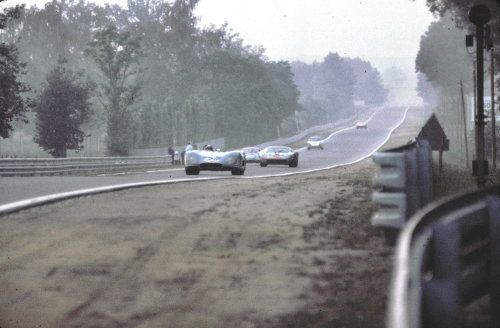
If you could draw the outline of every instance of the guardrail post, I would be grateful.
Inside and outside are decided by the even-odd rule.
[[[500,327],[500,197],[488,197],[489,219],[490,245],[490,275],[489,279],[490,291],[490,310],[492,322],[492,327]]]
[[[376,152],[372,157],[375,163],[379,164],[381,168],[380,173],[376,175],[373,181],[373,186],[376,190],[373,192],[372,201],[380,206],[380,208],[371,220],[373,226],[385,228],[385,231],[389,244],[392,244],[397,236],[397,232],[404,226],[409,218],[420,209],[432,201],[432,150],[428,140],[418,140],[402,147],[387,151],[381,152]]]
[[[432,201],[433,192],[432,169],[432,150],[430,144],[427,140],[418,140],[417,157],[418,179],[418,187],[420,195],[420,208],[428,204]]]
[[[423,317],[424,327],[454,328],[461,327],[461,306],[459,294],[460,268],[460,231],[459,226],[456,222],[449,224],[443,224],[437,223],[433,225],[432,254],[432,279],[423,285]]]
[[[381,172],[373,179],[373,187],[381,189],[373,193],[372,198],[373,202],[379,205],[380,209],[375,214],[372,218],[372,225],[377,226],[398,229],[402,228],[406,222],[407,212],[407,197],[405,193],[407,176],[406,171],[407,171],[405,158],[405,154],[400,152],[376,152],[372,157],[375,163],[379,164],[381,168]]]
[[[413,149],[405,150],[406,172],[406,185],[407,207],[407,213],[406,218],[410,217],[421,207],[420,204],[419,176],[419,169],[417,161],[417,150],[415,146]]]

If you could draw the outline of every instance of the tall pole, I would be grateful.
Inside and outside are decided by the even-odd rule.
[[[473,103],[474,118],[476,118],[477,114],[477,82],[476,69],[476,65],[477,61],[475,59],[473,62]]]
[[[489,10],[486,6],[480,5],[474,5],[469,12],[469,19],[476,27],[476,36],[477,74],[477,105],[476,128],[476,152],[477,156],[476,160],[477,174],[477,184],[479,188],[485,187],[486,177],[484,138],[484,128],[485,124],[484,107],[484,58],[483,54],[484,40],[484,26],[489,20],[491,15]]]
[[[461,96],[462,110],[463,124],[464,132],[466,160],[466,167],[469,168],[469,155],[468,144],[467,127],[466,122],[467,124],[465,105],[464,94],[463,87],[463,83],[461,79],[460,81]]]
[[[476,140],[477,180],[477,184],[480,188],[484,187],[486,181],[484,168],[485,154],[484,129],[485,125],[484,106],[484,55],[483,51],[484,39],[484,32],[483,25],[478,25],[476,28],[476,35],[477,39],[476,48],[477,60],[476,67],[477,81],[476,85],[477,89],[477,104],[476,127]]]
[[[497,153],[496,144],[496,125],[495,102],[495,93],[494,91],[495,87],[494,74],[495,76],[494,63],[494,48],[491,48],[490,55],[490,71],[491,83],[490,81],[491,87],[491,122],[492,144],[492,167],[493,171],[496,171],[496,151]]]

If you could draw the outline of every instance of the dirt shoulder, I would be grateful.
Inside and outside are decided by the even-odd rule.
[[[131,190],[72,200],[0,218],[0,327],[321,327],[383,327],[385,315],[385,301],[391,264],[391,249],[385,247],[382,236],[370,226],[369,220],[373,209],[370,200],[370,180],[377,168],[369,159],[355,165],[304,175],[280,178],[227,180],[178,184]]]

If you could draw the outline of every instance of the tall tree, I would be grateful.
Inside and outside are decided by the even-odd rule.
[[[440,54],[440,58],[446,58],[448,69],[454,65],[455,72],[451,71],[449,73],[457,77],[457,73],[461,74],[464,69],[472,70],[472,60],[463,60],[465,49],[463,38],[467,31],[472,34],[475,34],[475,27],[469,20],[468,15],[469,11],[474,4],[482,4],[487,6],[491,12],[491,18],[488,24],[491,28],[491,31],[498,31],[500,27],[500,21],[496,16],[499,4],[498,0],[484,0],[479,2],[467,0],[425,0],[431,12],[441,15],[440,21],[430,27],[426,35],[428,37],[434,28],[434,34],[439,31],[441,35],[442,49],[453,49]],[[500,43],[500,33],[493,32],[491,35],[494,48],[497,48]],[[495,50],[494,59],[498,68],[500,64],[500,51]],[[438,84],[432,74],[430,71],[424,72],[429,80],[434,84]],[[432,65],[432,57],[422,58],[421,64]],[[447,76],[435,70],[439,67],[434,67],[434,75]],[[500,83],[497,83],[497,89],[500,89]],[[447,57],[453,55],[453,60]],[[438,41],[436,35],[435,42]],[[458,49],[458,54],[454,52]],[[466,85],[466,89],[471,87]],[[464,82],[471,79],[467,78]],[[419,64],[417,62],[417,71]],[[457,82],[455,78],[454,84]]]
[[[448,13],[437,21],[430,24],[428,29],[421,39],[420,44],[420,48],[416,60],[416,71],[422,73],[436,86],[443,89],[450,89],[456,93],[460,80],[469,81],[471,77],[473,58],[467,52],[464,42],[464,31],[457,28],[455,20]]]
[[[79,81],[81,74],[74,74],[70,69],[66,69],[62,60],[59,64],[47,77],[46,83],[38,99],[38,103],[35,108],[36,116],[36,134],[34,140],[45,150],[55,157],[66,157],[67,149],[79,150],[83,148],[82,144],[85,134],[80,127],[89,119],[91,112],[89,101],[90,95],[90,86],[84,84]]]
[[[60,55],[68,58],[67,67],[74,71],[85,70],[86,75],[100,86],[98,96],[90,101],[105,106],[94,106],[94,115],[84,128],[87,133],[100,132],[102,126],[107,125],[110,154],[125,154],[134,142],[143,146],[170,143],[182,144],[189,139],[225,137],[232,145],[251,143],[276,136],[277,128],[292,117],[299,106],[296,99],[298,94],[288,64],[269,61],[260,48],[243,45],[243,40],[223,26],[199,29],[194,11],[199,0],[128,0],[128,10],[117,6],[100,6],[81,0],[53,0],[42,8],[33,7],[24,11],[19,23],[11,25],[0,38],[18,42],[22,61],[28,62],[26,79],[35,90],[39,89]],[[112,87],[113,75],[120,70],[107,70],[106,62],[112,62],[118,52],[125,50],[115,42],[106,47],[103,36],[109,24],[116,26],[115,35],[127,30],[131,39],[136,40],[146,57],[140,59],[141,73],[137,59],[128,69],[136,72],[125,79],[126,92],[117,97],[123,89]],[[136,93],[133,103],[124,111],[124,103],[137,81],[143,81],[139,100]],[[98,41],[96,31],[100,31],[102,42]],[[120,138],[124,142],[112,143]],[[191,130],[196,124],[196,131]]]
[[[417,75],[417,92],[418,96],[422,99],[424,103],[432,107],[436,106],[438,102],[440,96],[438,90],[434,87],[433,83],[428,80],[425,74],[419,72]]]
[[[114,26],[110,25],[95,34],[93,41],[89,43],[86,53],[93,58],[100,70],[104,76],[104,82],[98,84],[105,99],[101,102],[107,113],[108,153],[112,155],[128,155],[132,142],[133,135],[131,127],[132,119],[131,108],[138,100],[142,86],[136,75],[140,72],[139,66],[141,58],[144,56],[137,37],[132,36],[130,32],[121,32]]]
[[[17,49],[16,46],[2,42],[0,45],[0,131],[0,137],[4,138],[8,138],[13,129],[12,122],[16,120],[25,120],[24,115],[30,103],[29,100],[23,99],[22,94],[29,91],[29,87],[18,79],[23,73],[24,64],[19,62]],[[17,6],[13,8],[7,9],[0,13],[0,30],[4,30],[10,20],[19,18],[22,7]],[[1,3],[5,0],[0,0]]]
[[[431,12],[443,15],[447,12],[452,12],[458,16],[464,23],[468,21],[467,16],[468,11],[475,2],[468,0],[426,0],[427,5]],[[492,8],[496,5],[496,0],[483,0],[482,2],[486,4]]]
[[[354,98],[357,100],[363,100],[368,105],[381,105],[388,99],[388,90],[383,85],[381,76],[377,69],[373,67],[370,63],[359,58],[355,58],[353,59],[349,59],[348,61],[354,73],[356,79],[354,93]]]
[[[338,54],[329,53],[322,62],[315,62],[310,65],[300,62],[296,62],[292,64],[295,82],[301,93],[300,102],[308,112],[309,110],[309,115],[301,115],[302,118],[309,117],[309,121],[304,123],[307,125],[317,124],[321,122],[332,122],[337,119],[351,115],[354,107],[353,98],[355,91],[356,78],[350,65],[348,59],[340,57]]]

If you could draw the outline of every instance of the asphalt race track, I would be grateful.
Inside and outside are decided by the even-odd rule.
[[[243,178],[304,172],[341,165],[349,164],[369,156],[387,140],[391,133],[401,122],[406,112],[405,108],[384,108],[375,113],[368,122],[366,129],[357,129],[353,126],[339,131],[327,138],[324,150],[313,150],[299,149],[299,164],[297,168],[279,165],[262,168],[257,164],[248,164]],[[0,177],[0,204],[5,204],[25,199],[62,192],[120,184],[151,181],[186,179],[186,175],[183,168],[174,168],[160,171],[117,174],[110,176],[60,176],[38,177]],[[225,177],[230,176],[230,172],[218,172],[202,171],[199,176],[189,176],[188,178]]]

